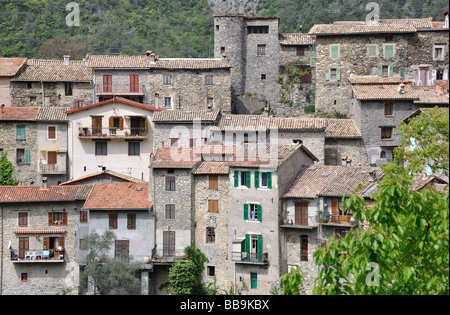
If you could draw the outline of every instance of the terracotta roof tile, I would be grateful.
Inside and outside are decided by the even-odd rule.
[[[36,118],[37,121],[68,121],[68,119],[66,113],[66,108],[46,107],[40,107]]]
[[[0,121],[36,121],[36,119],[39,109],[38,107],[11,107],[7,106],[9,107],[3,107],[0,111]]]
[[[30,59],[22,69],[11,81],[33,81],[56,82],[64,81],[65,82],[88,82],[92,81],[92,70],[87,68],[85,61],[79,60],[70,60],[70,65],[64,65],[62,60],[36,60]]]
[[[399,84],[402,82],[407,83],[413,81],[407,80],[399,76],[380,77],[378,76],[356,76],[354,77],[349,77],[349,80],[351,84]]]
[[[280,40],[280,45],[313,45],[316,41],[312,38],[306,33],[281,33],[279,34]]]
[[[193,148],[165,147],[161,147],[156,149],[153,159],[150,164],[150,167],[155,168],[177,168],[188,169],[192,168],[201,160],[200,157],[193,157]]]
[[[95,184],[92,189],[82,209],[97,210],[114,210],[118,209],[129,210],[147,210],[152,208],[152,202],[148,200],[149,194],[149,187],[148,183],[117,183],[113,184]],[[71,187],[70,185],[65,187]]]
[[[325,138],[361,138],[361,133],[356,125],[354,120],[350,119],[328,119],[328,123],[327,127],[325,131]]]
[[[418,100],[419,98],[418,91],[413,88],[412,86],[408,85],[405,86],[405,93],[399,93],[399,85],[389,84],[374,84],[370,85],[352,85],[353,92],[357,100]]]
[[[27,60],[27,58],[0,58],[0,76],[7,76],[11,77],[15,75],[22,67]]]
[[[201,162],[193,172],[193,174],[198,175],[206,175],[211,174],[224,175],[229,174],[229,167],[226,162],[209,162],[203,161],[205,162]]]
[[[86,188],[83,186],[50,186],[45,189],[40,186],[0,186],[0,203],[34,202],[66,201],[72,201],[82,199],[83,195],[81,192]]]
[[[159,110],[149,106],[148,105],[133,101],[120,97],[114,97],[114,98],[104,101],[90,105],[79,108],[72,109],[67,111],[66,114],[70,114],[90,109],[91,108],[115,102],[129,105],[145,109],[151,111],[153,111],[158,112]]]
[[[332,24],[317,24],[312,27],[308,34],[311,35],[321,36],[328,35],[349,35],[366,34],[389,33],[414,33],[417,31],[416,26],[421,26],[421,28],[426,28],[423,26],[428,25],[425,19],[420,19],[420,21],[405,20],[380,20],[380,23],[376,24],[357,21],[337,21]],[[431,29],[432,27],[431,22],[429,24]]]
[[[317,118],[290,118],[268,117],[257,115],[223,115],[221,118],[217,127],[212,127],[211,130],[253,130],[275,128],[279,130],[318,130],[326,128],[326,120]]]
[[[191,122],[195,120],[208,121],[212,122],[217,120],[221,111],[217,109],[213,111],[203,110],[167,110],[155,113],[153,117],[152,121],[157,123],[160,122]]]

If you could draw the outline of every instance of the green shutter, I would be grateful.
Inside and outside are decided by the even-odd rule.
[[[246,252],[246,250],[245,246],[246,242],[243,240],[241,243],[241,250],[242,254],[244,252]]]
[[[375,46],[369,46],[368,49],[368,55],[371,57],[375,57],[376,55],[377,47]]]
[[[386,45],[384,46],[385,50],[385,58],[390,58],[394,57],[394,45]]]
[[[326,67],[325,72],[326,81],[329,81],[330,79],[330,70],[331,69],[327,68]]]
[[[252,273],[254,272],[250,273],[251,283],[251,289],[257,289],[257,273]]]
[[[272,188],[272,174],[273,173],[269,172],[267,174],[267,185],[269,189]]]
[[[244,220],[248,220],[249,218],[249,204],[244,204],[244,214],[243,216]]]
[[[234,171],[234,187],[238,187],[239,185],[239,171]]]
[[[249,189],[251,186],[251,172],[249,171],[247,172],[246,173],[246,184]]]
[[[30,149],[25,149],[25,164],[29,164],[30,163],[29,150]]]
[[[403,78],[405,78],[405,68],[400,68],[400,76]]]
[[[262,221],[262,207],[259,203],[257,206],[257,217],[258,221]]]
[[[389,65],[389,76],[393,76],[394,72],[394,67],[391,65]]]
[[[378,65],[378,76],[381,77],[382,75],[382,65]]]
[[[16,139],[19,140],[25,140],[25,126],[17,126],[16,129]]]
[[[336,80],[339,81],[341,80],[341,70],[342,69],[338,68],[336,70]]]
[[[331,46],[331,58],[339,58],[339,46]]]
[[[255,171],[254,173],[255,183],[255,188],[259,188],[260,187],[259,184],[259,176],[260,172],[259,171]]]
[[[250,242],[250,234],[246,234],[245,239],[245,252],[249,253],[251,251]]]
[[[258,260],[261,261],[263,260],[263,244],[262,235],[258,235],[258,240],[257,238],[258,246],[257,250],[258,256]]]

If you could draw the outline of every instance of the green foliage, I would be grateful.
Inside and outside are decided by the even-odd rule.
[[[427,121],[427,126],[435,130],[428,135],[419,124],[412,122],[401,127],[404,136],[401,147],[396,151],[394,161],[383,167],[384,177],[378,185],[378,192],[372,196],[375,202],[370,206],[366,206],[365,201],[362,197],[354,195],[345,201],[344,207],[351,209],[359,222],[366,221],[368,228],[364,230],[357,229],[338,240],[333,236],[327,245],[314,253],[315,263],[321,267],[314,290],[314,294],[381,294],[385,295],[398,294],[414,295],[419,294],[449,294],[449,203],[448,184],[444,192],[433,189],[424,189],[418,192],[410,190],[414,170],[421,170],[428,160],[436,156],[434,150],[436,144],[445,141],[448,155],[448,125],[444,127],[439,116],[430,114],[417,119]],[[412,135],[420,142],[428,143],[421,153],[421,162],[412,160],[410,164],[408,159],[416,157],[410,154],[408,140]],[[435,132],[444,132],[439,138],[435,137]],[[446,154],[444,150],[437,154]],[[442,161],[438,159],[438,166]]]
[[[302,274],[297,269],[293,268],[292,268],[290,273],[287,273],[281,276],[280,281],[280,282],[282,286],[281,291],[281,295],[300,295],[300,288],[303,284],[303,280],[304,278]]]
[[[315,113],[315,105],[307,105],[309,106],[305,106],[304,109],[304,113],[307,114],[311,113]]]
[[[0,153],[0,186],[14,186],[18,185],[18,181],[12,178],[12,173],[13,175],[14,169],[12,164],[7,158],[7,156],[5,152]]]
[[[304,71],[300,71],[298,67],[294,66],[285,66],[286,75],[281,76],[277,79],[277,83],[281,85],[282,93],[281,97],[279,101],[281,104],[285,104],[289,106],[293,106],[292,91],[295,86],[299,90],[303,90],[303,86],[301,85],[302,81],[302,77],[308,73],[309,69],[305,69]]]

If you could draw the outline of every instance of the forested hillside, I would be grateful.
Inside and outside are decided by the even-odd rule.
[[[276,15],[281,17],[280,32],[297,32],[300,24],[306,32],[315,23],[330,23],[334,20],[364,20],[368,12],[364,8],[369,1],[353,0],[171,0],[75,0],[80,9],[80,26],[66,26],[66,17],[70,12],[65,9],[70,0],[0,0],[0,57],[21,56],[32,58],[52,58],[67,54],[80,59],[85,53],[98,54],[142,54],[149,49],[164,57],[213,57],[213,13],[243,13],[254,16]],[[437,20],[443,20],[443,12],[448,9],[448,0],[378,0],[383,18],[424,17],[432,16]]]

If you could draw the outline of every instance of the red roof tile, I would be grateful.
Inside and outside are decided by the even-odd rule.
[[[36,121],[36,118],[39,111],[39,108],[35,107],[4,107],[0,109],[0,121]]]
[[[15,75],[22,67],[27,60],[27,58],[0,58],[0,76],[8,76],[10,77]]]
[[[65,201],[71,201],[83,199],[79,194],[79,190],[84,188],[84,186],[50,186],[45,189],[40,186],[0,186],[0,203],[36,202]]]
[[[201,160],[200,156],[193,157],[193,148],[165,147],[161,147],[157,149],[157,150],[150,164],[150,168],[177,168],[188,169],[193,167]]]
[[[111,103],[120,103],[129,105],[145,109],[152,111],[159,111],[159,110],[148,106],[144,104],[119,97],[114,97],[116,98],[111,99],[101,102],[86,106],[79,108],[73,109],[66,112],[66,114],[71,114],[77,112],[83,111],[95,107]]]

